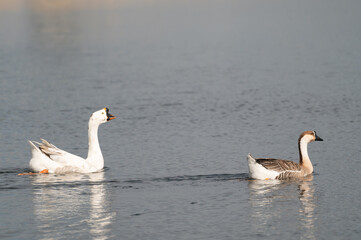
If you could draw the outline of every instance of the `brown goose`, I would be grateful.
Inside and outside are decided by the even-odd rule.
[[[253,158],[249,153],[248,156],[248,162],[250,177],[254,179],[260,179],[264,180],[269,179],[280,179],[278,180],[293,178],[301,178],[307,176],[313,172],[313,167],[308,155],[307,148],[308,143],[315,141],[323,141],[316,133],[315,131],[304,131],[300,136],[298,140],[299,154],[300,158],[299,163],[287,160],[273,159],[269,158],[257,159]]]

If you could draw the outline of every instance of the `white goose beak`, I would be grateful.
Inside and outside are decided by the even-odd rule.
[[[115,116],[109,113],[109,109],[107,108],[105,108],[107,116],[107,121],[108,121],[112,120],[116,118]]]

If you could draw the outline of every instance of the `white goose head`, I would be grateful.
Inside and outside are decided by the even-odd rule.
[[[115,119],[116,117],[109,113],[109,109],[108,108],[104,108],[95,112],[91,115],[90,120],[91,122],[96,123],[99,125],[108,121]]]
[[[299,138],[299,142],[309,143],[315,141],[323,141],[323,139],[318,136],[315,131],[306,131],[302,133]]]

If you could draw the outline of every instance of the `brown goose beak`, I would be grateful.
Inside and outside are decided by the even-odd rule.
[[[319,137],[319,136],[315,134],[315,141],[323,141],[323,139]]]

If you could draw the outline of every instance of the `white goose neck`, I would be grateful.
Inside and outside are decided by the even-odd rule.
[[[103,168],[104,166],[104,161],[100,147],[98,137],[98,132],[99,124],[90,119],[89,121],[88,130],[88,148],[89,146],[87,160],[95,167],[99,170]]]

